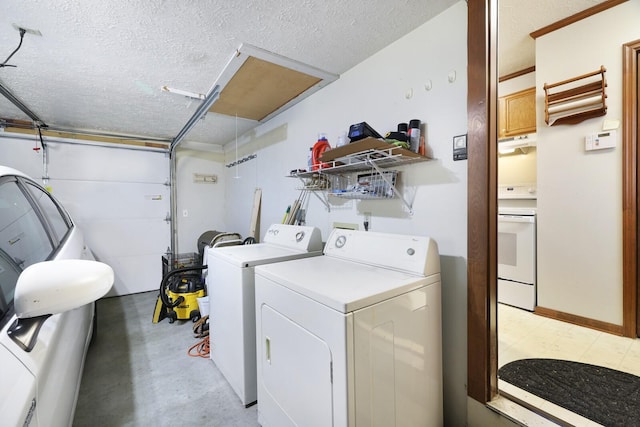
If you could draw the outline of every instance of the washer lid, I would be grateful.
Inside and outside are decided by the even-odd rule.
[[[348,313],[371,305],[439,281],[440,277],[439,272],[427,277],[406,272],[388,269],[350,261],[325,255],[321,256],[258,266],[255,271],[256,277],[256,285],[259,286],[260,278],[266,278],[342,313]]]
[[[259,244],[229,246],[214,248],[207,248],[207,263],[211,262],[212,257],[219,258],[239,267],[250,267],[261,264],[277,262],[304,257],[317,256],[322,255],[321,250],[309,252],[305,250],[300,250],[267,243],[258,243]]]

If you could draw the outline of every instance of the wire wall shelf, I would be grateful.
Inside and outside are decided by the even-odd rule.
[[[356,179],[347,181],[355,181],[352,183],[347,183],[346,185],[334,186],[330,194],[336,197],[350,199],[387,199],[394,198],[396,194],[394,190],[398,171],[393,170],[380,173],[376,171],[372,173],[357,175]]]
[[[412,206],[396,186],[399,172],[388,168],[432,160],[429,158],[377,139],[367,138],[366,140],[327,151],[322,156],[319,163],[312,166],[313,171],[292,171],[290,177],[298,177],[303,184],[303,190],[319,191],[338,198],[363,200],[401,198],[411,215],[413,212]],[[328,200],[317,196],[325,205],[330,210]],[[369,173],[354,176],[358,172],[365,172]]]
[[[314,176],[314,174],[339,174],[363,171],[371,168],[372,163],[381,168],[397,167],[401,165],[432,160],[428,158],[398,147],[393,146],[388,148],[383,148],[369,149],[340,157],[314,165],[316,170],[309,172],[299,172],[294,175],[303,178],[309,178]]]

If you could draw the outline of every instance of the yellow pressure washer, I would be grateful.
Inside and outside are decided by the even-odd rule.
[[[195,324],[201,317],[199,309],[197,299],[205,296],[205,287],[202,278],[202,270],[206,269],[207,265],[199,265],[175,269],[164,275],[160,286],[159,293],[153,315],[153,323],[157,323],[167,317],[172,324],[175,320],[192,320]]]

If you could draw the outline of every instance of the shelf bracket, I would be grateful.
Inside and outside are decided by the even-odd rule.
[[[320,195],[317,194],[317,191],[314,191],[310,189],[303,187],[306,185],[304,179],[298,175],[298,179],[302,182],[303,186],[302,191],[310,192],[311,193],[316,197],[317,197],[320,202],[324,205],[328,212],[330,212],[330,205],[327,200],[323,199]]]
[[[400,197],[402,201],[409,211],[409,215],[413,215],[413,211],[412,206],[406,199],[401,191],[399,191],[392,181],[388,179],[380,168],[372,160],[368,158],[364,161],[377,171],[381,178],[393,189],[394,193]]]
[[[330,205],[328,202],[318,195],[316,191],[309,190],[305,190],[310,192],[320,200],[326,208],[329,213],[330,211]]]

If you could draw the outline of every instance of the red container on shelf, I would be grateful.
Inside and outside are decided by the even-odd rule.
[[[330,167],[329,163],[323,163],[319,160],[322,154],[326,151],[332,149],[326,137],[324,134],[320,134],[318,140],[314,145],[312,149],[312,170],[315,171],[319,169]]]

